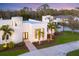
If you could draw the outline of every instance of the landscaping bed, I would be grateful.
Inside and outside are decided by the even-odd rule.
[[[25,45],[24,42],[22,42],[17,44],[13,47],[15,48],[7,48],[3,50],[0,51],[0,56],[14,56],[22,54],[29,51]]]
[[[74,50],[76,51],[72,51],[67,54],[67,56],[79,56],[79,50]]]
[[[49,42],[47,41],[49,40],[42,41],[40,45],[39,46],[38,42],[34,42],[33,44],[39,49],[49,47],[57,45],[66,43],[70,42],[77,41],[79,40],[79,33],[75,32],[73,33],[70,31],[63,31],[65,32],[61,32],[54,35],[56,35],[55,38],[56,39],[54,39]]]
[[[36,47],[37,48],[39,49],[49,47],[55,45],[54,40],[52,40],[48,42],[48,40],[45,40],[44,42],[43,40],[39,46],[38,42],[35,42],[33,43]]]

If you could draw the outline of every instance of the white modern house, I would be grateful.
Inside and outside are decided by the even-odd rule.
[[[79,17],[75,17],[74,20],[79,21]]]
[[[10,40],[14,42],[14,43],[18,43],[23,41],[24,40],[29,40],[31,42],[37,42],[38,40],[38,30],[41,30],[39,31],[44,32],[44,36],[42,37],[41,35],[40,41],[45,40],[47,40],[47,23],[46,22],[38,21],[31,19],[30,19],[27,21],[23,21],[23,18],[21,17],[12,17],[11,19],[7,19],[5,20],[4,18],[4,21],[1,17],[0,22],[0,27],[3,25],[9,25],[13,30],[14,28],[14,33],[13,34],[9,39],[8,41],[10,41]],[[0,43],[1,45],[4,41],[5,43],[5,39],[3,42],[2,40],[2,36],[3,32],[1,30],[0,33]]]

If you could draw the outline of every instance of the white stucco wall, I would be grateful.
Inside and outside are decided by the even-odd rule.
[[[21,17],[12,17],[11,19],[1,20],[0,21],[0,27],[3,25],[10,25],[10,27],[14,29],[14,33],[12,35],[10,39],[11,40],[15,43],[23,42],[22,41],[22,24],[23,18]],[[0,30],[0,44],[4,43],[2,41],[2,36],[3,32],[2,34]],[[15,26],[15,23],[17,23],[17,26]]]
[[[23,41],[22,37],[23,27],[23,18],[21,17],[13,17],[11,18],[12,22],[12,26],[14,30],[13,37],[12,35],[12,40],[14,43],[18,43]],[[18,26],[15,26],[15,22],[17,25]]]
[[[53,22],[53,16],[49,15],[45,15],[47,16],[42,16],[42,20],[43,22],[47,22],[47,23],[52,20]],[[49,18],[50,18],[50,19],[49,20]]]
[[[44,40],[47,40],[47,23],[39,23],[41,24],[36,24],[32,25],[32,31],[30,33],[31,35],[30,40],[31,42],[35,42],[39,40],[37,39],[35,39],[35,29],[40,29],[38,28],[43,29],[44,28]],[[40,39],[42,42],[43,38]]]
[[[35,39],[35,29],[41,28],[40,29],[44,28],[44,36],[45,34],[44,39],[45,41],[47,38],[47,23],[45,22],[37,21],[30,19],[28,20],[33,22],[25,22],[24,24],[23,19],[22,17],[13,17],[9,20],[0,20],[0,26],[5,25],[10,25],[10,27],[14,29],[14,32],[12,36],[11,35],[11,40],[15,43],[19,43],[23,41],[23,32],[28,32],[28,40],[32,42],[35,42],[39,40],[37,39]],[[0,44],[4,43],[2,41],[2,32],[0,30]],[[17,25],[18,26],[15,26],[15,22]],[[34,22],[36,23],[31,23]],[[42,38],[41,41],[43,40]]]
[[[19,43],[23,41],[22,36],[22,28],[18,27],[20,28],[15,28],[14,31],[15,31],[12,36],[12,41],[15,43]]]
[[[23,23],[23,32],[28,32],[28,40],[31,42],[37,42],[38,40],[39,39],[35,39],[35,29],[39,29],[40,27],[40,29],[44,28],[44,36],[45,34],[44,39],[45,41],[47,38],[47,23],[43,22],[33,23],[28,23],[30,22],[26,23]],[[43,40],[42,38],[41,41]]]

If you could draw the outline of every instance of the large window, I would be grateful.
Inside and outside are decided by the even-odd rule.
[[[28,32],[24,32],[23,35],[23,39],[28,39]]]
[[[41,29],[35,29],[35,39],[39,38],[38,37],[38,31],[42,32],[41,31]]]
[[[38,38],[39,33],[38,33],[40,30],[40,34],[43,38],[44,36],[44,28],[38,28],[40,29],[35,29],[35,39],[39,39]]]

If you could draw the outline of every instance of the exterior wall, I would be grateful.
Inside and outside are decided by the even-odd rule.
[[[3,42],[2,40],[2,36],[3,32],[1,30],[0,32],[0,44],[4,43]]]
[[[62,20],[63,19],[59,18],[54,19],[58,22],[62,22]]]
[[[0,26],[4,25],[8,25],[12,26],[12,21],[10,20],[0,20]]]
[[[22,38],[22,19],[23,21],[22,17],[13,17],[9,20],[0,20],[0,27],[3,25],[10,25],[10,27],[14,29],[14,32],[11,37],[10,40],[7,41],[10,41],[11,39],[14,43],[18,43],[23,41]],[[4,43],[2,41],[2,34],[3,34],[0,30],[0,44]],[[17,26],[15,26],[15,21],[17,24]]]
[[[28,39],[29,41],[30,37],[32,37],[30,34],[32,29],[30,24],[28,23],[23,23],[23,32],[28,32]]]
[[[47,23],[46,22],[36,21],[35,20],[32,22],[36,22],[34,23],[27,23],[29,22],[23,23],[23,18],[21,17],[13,17],[9,20],[0,20],[0,26],[5,25],[10,25],[10,27],[14,29],[14,32],[11,37],[9,41],[11,40],[12,41],[15,43],[18,43],[23,41],[23,32],[28,32],[28,40],[32,42],[35,42],[39,40],[37,39],[35,39],[35,29],[39,29],[40,27],[40,29],[44,28],[44,40],[48,39],[47,38]],[[2,34],[4,33],[0,31],[0,44],[2,44],[3,43],[2,38]],[[43,40],[41,37],[41,42]],[[32,21],[31,19],[28,21]],[[37,24],[37,22],[38,22],[38,23]]]
[[[23,18],[21,17],[13,17],[11,18],[12,24],[12,25],[14,28],[21,27],[22,27],[23,22]],[[17,26],[18,27],[15,26],[16,24]]]
[[[12,23],[10,19],[4,20],[0,19],[0,27],[3,25],[10,25],[11,28],[12,24]],[[4,40],[2,40],[3,31],[0,31],[0,44],[2,44],[6,41]]]
[[[12,40],[14,43],[18,43],[23,41],[22,37],[23,27],[22,28],[23,24],[22,21],[23,23],[23,18],[21,17],[13,17],[11,18],[12,22],[12,26],[14,30],[13,37],[12,35]],[[15,24],[16,24],[16,25],[15,26]]]
[[[75,20],[79,21],[79,17],[74,17],[74,21]]]
[[[49,22],[48,18],[47,20],[45,16],[42,16],[42,21],[49,23],[47,22]]]
[[[31,36],[29,40],[32,42],[37,42],[38,40],[38,39],[35,39],[35,29],[43,29],[44,27],[44,40],[47,40],[47,23],[43,23],[39,24],[36,24],[32,25],[31,29],[33,30],[30,32],[30,34]],[[42,42],[43,40],[43,38],[40,39]]]
[[[42,20],[43,22],[47,22],[48,24],[49,21],[53,21],[53,16],[49,15],[45,16],[42,16]]]
[[[45,41],[47,38],[47,23],[41,22],[39,23],[32,24],[30,23],[23,23],[23,32],[28,32],[28,40],[31,42],[37,42],[38,40],[39,39],[35,39],[35,29],[39,29],[40,27],[40,29],[44,28],[44,39]],[[41,42],[43,39],[43,38],[41,38]]]
[[[11,38],[13,39],[11,40],[15,43],[19,43],[23,41],[22,36],[22,28],[16,28],[15,27],[14,32]]]

